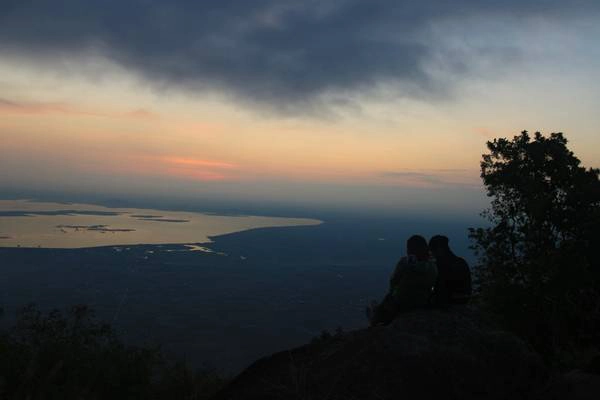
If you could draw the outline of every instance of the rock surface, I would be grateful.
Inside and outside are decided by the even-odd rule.
[[[238,376],[216,397],[223,400],[246,399],[389,399],[525,399],[537,397],[548,375],[539,357],[514,335],[498,330],[482,316],[475,307],[461,306],[445,310],[422,310],[400,315],[390,326],[363,329],[313,341],[313,343],[258,360]]]
[[[574,370],[560,376],[551,383],[540,397],[540,400],[561,400],[565,399],[574,400],[596,400],[600,399],[600,375],[580,370]]]

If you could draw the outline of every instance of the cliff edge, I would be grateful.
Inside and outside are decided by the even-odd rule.
[[[497,329],[475,306],[457,306],[444,310],[423,310],[402,314],[388,326],[369,328],[317,339],[305,346],[271,355],[255,362],[232,381],[216,398],[223,400],[250,399],[387,399],[398,398],[443,399],[526,399],[535,397],[547,378],[547,373],[540,358],[515,336]]]

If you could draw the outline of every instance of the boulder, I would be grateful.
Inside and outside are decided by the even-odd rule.
[[[541,360],[523,341],[511,334],[498,329],[474,306],[458,306],[443,310],[421,310],[403,314],[389,325],[363,329],[315,340],[310,344],[258,360],[235,378],[216,398],[224,400],[247,399],[433,399],[527,399],[536,397],[547,378],[547,372]]]

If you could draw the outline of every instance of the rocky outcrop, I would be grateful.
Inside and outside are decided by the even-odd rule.
[[[559,376],[553,379],[539,399],[542,400],[561,400],[565,399],[574,400],[595,400],[600,399],[600,375],[588,371],[578,370],[574,370]]]
[[[246,399],[460,399],[525,399],[537,397],[546,379],[546,371],[539,357],[514,335],[499,330],[485,319],[477,309],[468,305],[444,310],[424,310],[403,314],[388,326],[364,329],[314,341],[310,344],[261,359],[242,372],[217,398],[223,400]]]

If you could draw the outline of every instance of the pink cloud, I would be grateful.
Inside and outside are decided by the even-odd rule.
[[[121,114],[125,117],[129,117],[139,119],[157,119],[159,116],[155,113],[142,108],[134,110]]]
[[[215,168],[222,169],[222,168],[229,169],[237,167],[235,164],[219,161],[200,159],[191,158],[173,157],[166,157],[162,158],[164,162],[181,166],[198,167],[202,167]]]
[[[73,113],[74,111],[71,107],[62,103],[24,103],[11,101],[4,99],[0,99],[0,113],[7,114],[37,114],[60,113]]]
[[[117,112],[95,111],[86,110],[66,103],[56,102],[18,102],[0,98],[0,114],[10,115],[11,114],[15,115],[22,114],[30,115],[57,114],[114,118],[157,119],[159,114],[143,109],[138,109],[126,112]]]
[[[159,160],[163,165],[166,164],[165,172],[169,175],[189,179],[205,181],[220,181],[232,179],[232,171],[236,169],[237,165],[232,163],[221,161],[182,157],[160,157]]]

